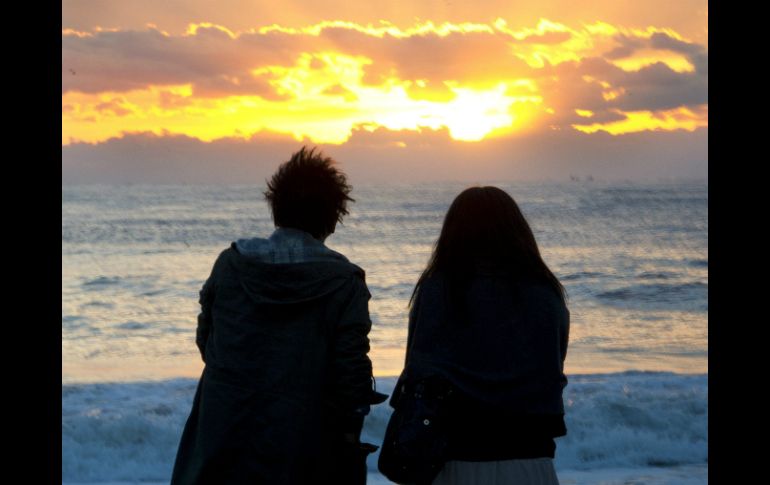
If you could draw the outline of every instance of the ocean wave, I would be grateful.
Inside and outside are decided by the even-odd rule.
[[[114,308],[114,303],[110,302],[100,301],[102,300],[93,300],[88,302],[81,305],[83,307],[87,307],[108,308]]]
[[[68,329],[66,330],[72,331],[89,327],[88,319],[82,316],[70,315],[62,315],[62,327]]]
[[[404,282],[391,285],[381,285],[371,284],[367,286],[373,295],[384,295],[406,297],[410,296],[414,288],[414,283],[410,282]]]
[[[564,394],[568,435],[557,439],[556,469],[592,470],[616,467],[685,465],[706,463],[708,454],[708,375],[686,375],[662,372],[632,371],[614,374],[572,375]],[[182,430],[190,409],[197,382],[191,379],[175,379],[165,381],[133,383],[62,385],[62,477],[64,482],[107,481],[168,481]],[[373,408],[365,423],[361,440],[380,445],[392,410],[386,402]],[[396,379],[378,378],[378,391],[391,393]],[[376,471],[377,452],[369,457],[369,471]]]
[[[646,280],[655,279],[669,279],[674,278],[678,276],[678,274],[670,272],[644,272],[637,275],[638,279]]]
[[[658,309],[667,310],[671,309],[698,310],[707,311],[708,289],[708,284],[700,282],[689,282],[681,284],[644,284],[634,285],[598,293],[595,297],[606,305],[638,309]]]
[[[127,321],[129,322],[122,323],[115,326],[115,328],[126,330],[140,330],[150,328],[150,324],[133,321]]]
[[[558,279],[565,281],[569,281],[590,278],[596,278],[606,276],[605,274],[597,272],[582,271],[576,273],[568,274]]]
[[[100,276],[95,278],[88,280],[82,283],[82,287],[100,287],[110,285],[115,285],[120,284],[123,280],[119,277],[112,277]]]

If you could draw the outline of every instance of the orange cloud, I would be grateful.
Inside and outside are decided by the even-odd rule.
[[[372,24],[333,20],[298,27],[274,25],[237,30],[210,22],[191,23],[181,34],[171,34],[154,26],[142,30],[96,29],[89,31],[67,28],[62,31],[62,144],[75,140],[97,142],[127,131],[176,132],[209,142],[224,137],[245,138],[267,129],[300,139],[339,144],[350,138],[356,126],[379,126],[394,130],[446,129],[455,140],[476,141],[506,133],[541,130],[548,126],[579,130],[603,130],[616,133],[707,126],[707,117],[686,118],[707,103],[707,49],[667,27],[629,27],[602,22],[569,24],[541,18],[532,27],[514,27],[500,17],[492,22],[418,22],[404,27],[382,21]],[[580,113],[592,112],[590,125]]]
[[[619,120],[604,123],[580,124],[571,125],[577,130],[584,133],[594,133],[598,131],[603,131],[613,135],[623,134],[644,131],[663,131],[682,130],[691,131],[708,126],[708,114],[707,107],[703,106],[695,111],[685,108],[653,112],[647,111],[625,112],[627,113],[618,112],[623,118]]]

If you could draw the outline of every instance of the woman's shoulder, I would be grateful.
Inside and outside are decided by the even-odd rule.
[[[531,278],[515,278],[503,271],[492,268],[478,268],[470,274],[465,276],[465,282],[470,286],[500,286],[505,287],[535,296],[539,296],[545,298],[556,298],[561,299],[559,294],[552,285],[547,282]],[[421,284],[421,288],[429,288],[434,289],[443,288],[448,284],[449,276],[445,273],[441,271],[436,271],[425,277]]]
[[[551,283],[542,280],[526,279],[516,283],[517,288],[522,292],[530,296],[546,300],[562,300],[561,296]]]
[[[547,315],[555,322],[560,322],[561,325],[568,324],[570,317],[570,313],[565,300],[556,288],[545,282],[529,282],[520,286],[519,306],[526,314],[537,314],[539,319]]]
[[[559,291],[548,282],[532,278],[515,278],[501,271],[490,269],[482,269],[469,276],[465,286],[471,299],[483,295],[485,300],[501,295],[513,296],[516,302],[539,306],[547,305],[566,309],[566,303]],[[419,294],[425,298],[430,299],[443,295],[449,285],[449,278],[444,272],[436,271],[425,278],[421,283]]]
[[[506,307],[511,306],[519,311],[528,311],[527,308],[539,312],[550,309],[555,313],[561,313],[566,312],[566,303],[560,292],[549,282],[531,278],[517,278],[499,273],[491,273],[476,274],[470,286],[470,299],[475,300],[480,300],[487,304],[491,301],[495,301]]]

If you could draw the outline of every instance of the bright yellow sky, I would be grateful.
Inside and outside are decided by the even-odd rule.
[[[592,8],[595,18],[570,20],[549,1],[543,9],[561,18],[534,17],[536,1],[526,11],[527,24],[509,10],[508,16],[489,15],[481,22],[477,11],[466,20],[443,21],[470,11],[462,1],[457,9],[422,18],[364,21],[364,13],[355,9],[348,17],[337,2],[326,2],[337,20],[313,18],[308,11],[294,19],[274,14],[247,21],[235,12],[227,19],[220,12],[205,21],[203,2],[192,1],[196,12],[157,10],[157,22],[135,14],[120,18],[124,4],[106,2],[115,8],[99,18],[80,1],[64,2],[63,6],[62,99],[62,145],[79,142],[97,143],[127,133],[182,134],[206,141],[229,137],[247,138],[258,132],[274,132],[326,144],[344,144],[356,129],[422,130],[446,128],[453,139],[477,144],[488,138],[567,129],[589,134],[601,130],[614,135],[643,131],[694,130],[708,125],[707,92],[707,8],[705,2],[689,16],[672,7],[669,22],[661,9],[648,11],[648,18],[622,19],[614,2],[601,2],[608,14]],[[182,29],[179,23],[186,18],[197,20]],[[395,12],[400,2],[385,2]]]

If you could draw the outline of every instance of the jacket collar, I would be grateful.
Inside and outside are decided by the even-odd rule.
[[[238,239],[235,244],[236,248],[242,255],[255,258],[263,262],[276,264],[287,263],[296,263],[322,261],[336,261],[349,262],[347,258],[341,254],[328,248],[321,242],[308,233],[299,229],[278,227],[268,239],[262,238]]]

